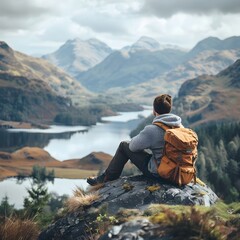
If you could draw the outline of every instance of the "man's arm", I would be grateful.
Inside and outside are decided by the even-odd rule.
[[[151,146],[152,132],[153,130],[151,125],[148,125],[136,136],[132,138],[129,145],[129,149],[134,152],[140,151],[149,148]]]

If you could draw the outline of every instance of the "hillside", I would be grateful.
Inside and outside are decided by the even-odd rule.
[[[106,57],[114,51],[104,43],[96,39],[91,39],[84,41],[78,38],[73,40],[69,40],[64,44],[56,51],[50,54],[48,54],[41,57],[49,61],[53,64],[61,68],[66,72],[72,76],[76,75],[83,71],[85,71],[101,62]]]
[[[44,83],[49,86],[52,92],[58,95],[71,98],[77,95],[81,96],[83,100],[91,94],[79,84],[76,80],[72,78],[68,75],[62,70],[56,67],[45,60],[40,58],[35,58],[16,51],[11,48],[4,42],[0,42],[0,72],[9,75],[26,78],[30,80],[34,79]]]
[[[188,123],[192,126],[196,126],[201,124],[219,121],[224,121],[239,120],[240,112],[240,104],[239,106],[240,98],[240,60],[237,60],[234,64],[222,71],[216,75],[205,75],[186,81],[181,87],[179,91],[178,97],[175,101],[176,110],[181,114],[186,117]]]
[[[92,68],[87,71],[80,74],[76,77],[81,83],[84,86],[92,91],[99,92],[104,91],[111,88],[119,87],[126,88],[124,87],[134,86],[140,83],[145,82],[158,76],[178,65],[181,61],[182,57],[185,54],[182,51],[173,49],[163,49],[165,50],[154,51],[146,50],[124,51],[117,51],[108,56],[105,60],[93,68]]]
[[[41,122],[39,123],[52,122],[55,117],[58,113],[70,110],[71,102],[77,98],[82,104],[88,100],[92,95],[89,91],[85,90],[77,81],[56,67],[50,64],[45,60],[31,57],[15,51],[4,42],[0,42],[0,89],[1,99],[0,106],[0,120],[16,121]]]
[[[185,62],[177,66],[173,69],[156,78],[146,82],[129,87],[125,89],[120,88],[116,89],[110,89],[109,93],[121,97],[126,96],[139,102],[150,104],[155,96],[162,92],[167,92],[172,95],[176,96],[180,87],[186,80],[191,79],[204,74],[212,75],[216,74],[235,62],[240,56],[240,48],[235,50],[226,50],[216,51],[218,50],[206,51],[200,53],[192,59]]]
[[[49,153],[44,150],[40,148],[34,147],[24,147],[12,153],[4,152],[0,152],[0,179],[5,179],[3,178],[21,175],[27,176],[32,172],[32,167],[36,165],[48,168],[49,169],[54,169],[56,177],[75,178],[85,178],[91,175],[96,175],[99,170],[107,165],[111,159],[111,155],[101,152],[94,152],[80,159],[66,160],[62,162],[53,158]]]
[[[15,76],[5,73],[0,73],[0,93],[1,97],[0,106],[0,120],[16,121],[39,122],[37,123],[51,122],[54,118],[56,114],[62,111],[66,111],[70,103],[70,101],[53,93],[49,87],[46,83],[35,79],[29,79],[25,77],[21,76]]]

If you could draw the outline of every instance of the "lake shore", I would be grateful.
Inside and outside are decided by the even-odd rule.
[[[0,120],[0,129],[30,129],[34,128],[47,129],[49,128],[49,126],[44,124],[36,124],[25,122],[9,121]]]

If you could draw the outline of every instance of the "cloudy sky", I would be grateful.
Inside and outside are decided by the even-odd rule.
[[[0,0],[0,40],[5,41],[16,50],[29,54],[36,54],[40,55],[55,51],[61,45],[69,39],[80,38],[84,40],[91,38],[97,38],[103,41],[113,48],[118,49],[131,44],[142,36],[148,36],[153,38],[164,44],[173,44],[181,46],[185,48],[191,48],[200,40],[209,36],[215,36],[221,39],[236,35],[240,36],[240,0],[120,0],[14,0]]]

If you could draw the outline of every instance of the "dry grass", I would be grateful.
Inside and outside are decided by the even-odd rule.
[[[72,212],[83,209],[84,207],[89,206],[96,200],[100,197],[99,196],[97,192],[93,193],[87,193],[82,190],[82,189],[78,187],[75,191],[74,189],[74,196],[69,198],[66,203],[67,210],[68,212]]]
[[[39,230],[36,223],[31,220],[9,219],[11,218],[7,219],[6,218],[5,222],[0,225],[0,239],[3,240],[36,240],[39,234]]]
[[[47,172],[48,171],[53,169],[55,174],[55,177],[60,178],[77,179],[84,179],[92,175],[97,175],[98,171],[92,170],[88,170],[65,168],[47,168]]]

